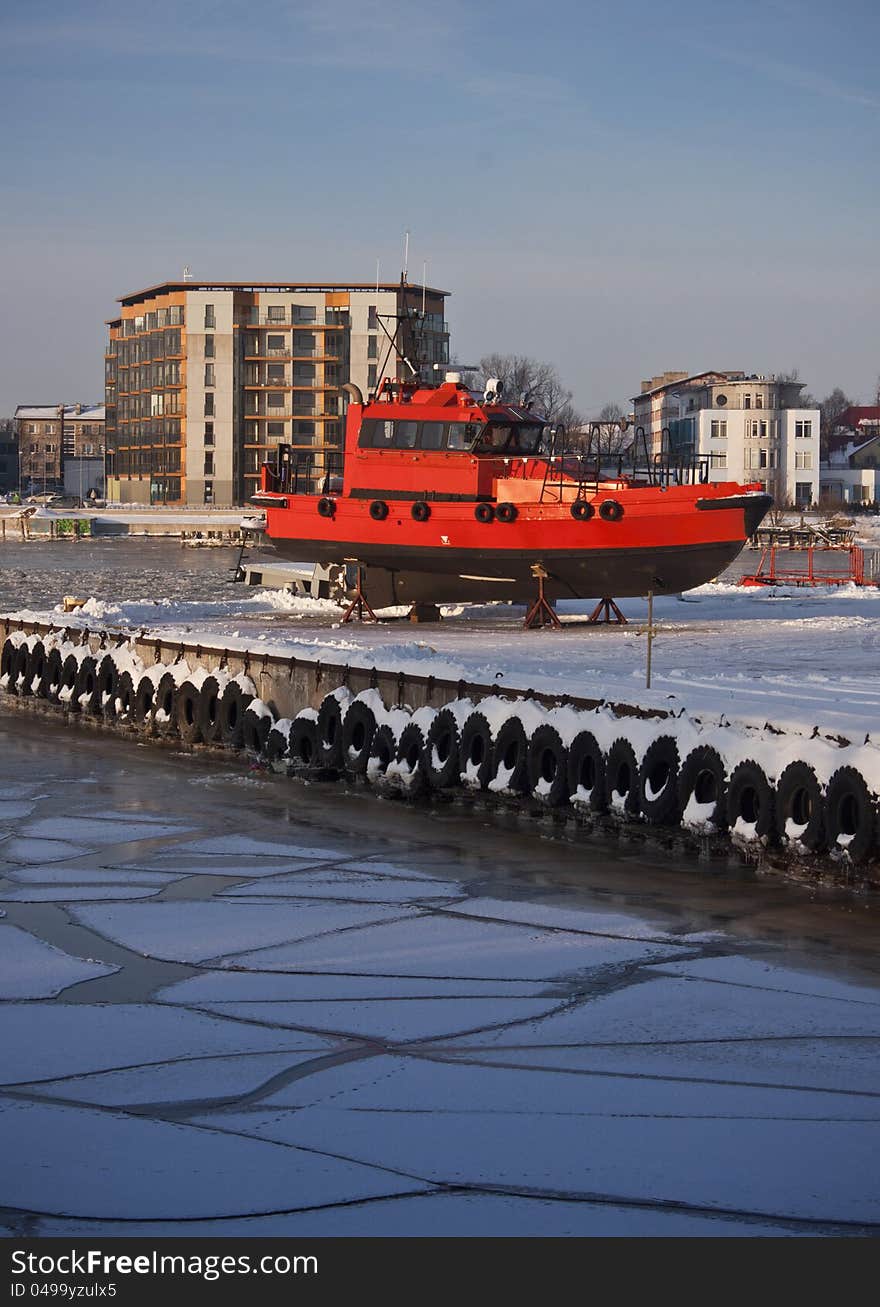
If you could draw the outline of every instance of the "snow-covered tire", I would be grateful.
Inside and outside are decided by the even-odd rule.
[[[528,770],[529,786],[534,797],[547,807],[563,806],[568,800],[568,753],[557,730],[546,723],[537,728],[530,739],[528,747]]]
[[[100,713],[110,720],[116,717],[116,703],[119,674],[117,667],[112,655],[108,653],[102,657],[97,670],[97,697]]]
[[[152,712],[156,689],[154,681],[149,677],[145,675],[140,678],[135,692],[133,714],[135,724],[144,729],[148,729]]]
[[[365,775],[370,757],[373,739],[376,729],[376,719],[371,709],[362,700],[355,700],[349,707],[343,722],[342,747],[344,767],[354,775]]]
[[[649,823],[656,825],[674,825],[680,822],[678,789],[679,755],[677,744],[673,737],[666,735],[654,739],[645,752],[639,770],[639,801],[642,814]]]
[[[454,788],[459,782],[459,731],[456,716],[448,707],[439,711],[431,724],[425,743],[425,762],[426,778],[431,789],[440,790]]]
[[[27,674],[30,655],[30,650],[25,642],[16,647],[13,657],[12,670],[9,685],[12,690],[20,696],[24,697],[30,695],[30,687]]]
[[[77,707],[81,712],[93,715],[101,715],[101,709],[100,698],[97,687],[97,662],[93,656],[88,655],[80,661],[73,697],[71,704],[76,703]]]
[[[606,758],[592,731],[585,730],[578,733],[569,745],[568,754],[568,789],[570,801],[581,805],[588,803],[593,812],[603,812],[606,808]]]
[[[41,696],[51,702],[57,702],[62,680],[63,659],[59,650],[56,648],[48,651],[41,689]]]
[[[777,833],[774,790],[761,767],[752,760],[746,760],[736,766],[729,779],[727,795],[727,810],[728,824],[734,833],[746,838],[769,842],[775,839]]]
[[[271,713],[255,713],[251,707],[244,715],[242,727],[242,742],[244,751],[259,758],[264,755],[269,733],[275,720]]]
[[[218,679],[210,674],[202,683],[200,690],[199,714],[198,723],[200,736],[205,743],[217,743],[221,738],[221,705],[222,695]]]
[[[425,736],[420,726],[411,721],[404,727],[397,745],[396,759],[403,792],[411,798],[424,791],[427,786],[425,744]]]
[[[493,780],[497,780],[503,772],[507,774],[504,784],[504,790],[519,793],[527,793],[529,788],[528,755],[528,738],[520,718],[512,715],[501,725],[494,743],[492,768]]]
[[[116,693],[116,707],[115,714],[118,721],[129,722],[134,719],[135,697],[135,689],[132,676],[129,672],[123,672],[118,679]]]
[[[702,823],[722,832],[727,826],[727,796],[726,769],[720,754],[711,746],[699,745],[688,754],[679,771],[678,784],[679,806],[683,820],[692,801],[701,808],[708,808]]]
[[[319,751],[316,722],[313,717],[296,717],[289,729],[287,755],[294,771],[302,771],[314,768],[319,758]]]
[[[343,764],[343,723],[342,704],[335,693],[330,693],[324,697],[318,710],[316,729],[318,760],[322,766],[331,769],[340,769]]]
[[[41,639],[34,643],[29,654],[26,675],[27,693],[35,696],[42,697],[43,685],[47,658],[46,649]],[[36,680],[36,688],[33,686]]]
[[[607,755],[605,785],[607,802],[610,809],[631,817],[639,816],[640,802],[639,769],[633,748],[628,740],[620,737],[612,743]]]
[[[244,729],[244,716],[254,696],[242,690],[241,686],[235,681],[230,681],[223,693],[220,703],[220,731],[223,744],[229,749],[239,749],[243,747]]]
[[[492,735],[488,720],[483,713],[477,710],[469,714],[461,729],[458,750],[460,781],[466,787],[474,789],[485,790],[492,777],[493,749]]]
[[[370,747],[370,753],[366,770],[366,775],[371,784],[382,786],[384,782],[389,768],[396,759],[397,746],[395,736],[390,726],[382,725],[375,730]]]
[[[813,768],[803,761],[794,761],[786,767],[779,778],[776,789],[776,808],[779,833],[788,843],[798,844],[813,852],[823,851],[826,846],[826,814],[822,790]]]
[[[13,693],[13,669],[15,661],[15,655],[17,647],[11,638],[7,638],[4,643],[0,655],[0,678],[6,678],[6,687],[8,692]]]
[[[177,688],[176,680],[171,672],[165,672],[160,679],[156,688],[151,715],[153,729],[160,736],[170,736],[176,733],[177,726],[175,712],[176,708]]]
[[[201,692],[191,681],[187,680],[180,685],[177,691],[175,706],[176,728],[184,744],[193,745],[201,741],[200,715],[201,705]]]
[[[862,863],[876,853],[878,848],[878,829],[876,801],[860,773],[854,768],[846,766],[836,770],[830,779],[826,790],[825,805],[829,847],[845,852],[854,863]]]

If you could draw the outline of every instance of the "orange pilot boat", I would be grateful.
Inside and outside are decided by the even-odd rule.
[[[504,402],[491,382],[480,400],[451,372],[439,386],[387,378],[369,402],[350,383],[343,466],[316,490],[288,446],[279,447],[277,462],[263,465],[260,492],[253,497],[266,513],[266,533],[282,556],[302,562],[356,565],[358,579],[371,606],[498,600],[532,601],[539,576],[548,600],[622,597],[687,590],[714,577],[736,557],[773,502],[760,486],[708,481],[708,459],[649,454],[643,431],[636,431],[625,470],[621,459],[612,471],[590,452],[569,448],[565,433],[531,411]]]

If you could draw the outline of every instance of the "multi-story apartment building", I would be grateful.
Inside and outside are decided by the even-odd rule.
[[[19,462],[18,474],[22,490],[26,493],[41,491],[61,491],[64,487],[64,462],[72,458],[86,456],[104,461],[104,406],[76,404],[62,405],[21,405],[16,408],[14,421],[18,444]]]
[[[739,372],[708,371],[697,374],[670,371],[643,383],[640,394],[633,399],[635,427],[643,427],[653,454],[664,452],[708,459],[710,479],[762,483],[780,505],[791,504],[803,508],[819,500],[819,409],[802,408],[799,398],[805,383]]]
[[[448,335],[444,317],[445,291],[407,284],[181,282],[164,283],[120,298],[121,315],[109,322],[110,337],[105,360],[109,496],[126,502],[225,505],[246,503],[259,484],[260,467],[282,443],[291,446],[306,481],[316,487],[338,463],[343,445],[346,399],[341,388],[347,381],[357,384],[366,396],[385,378],[410,374],[388,345],[400,322],[399,345],[416,369],[427,378],[434,365],[448,362]]]

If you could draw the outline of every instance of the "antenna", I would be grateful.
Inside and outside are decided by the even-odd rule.
[[[380,278],[380,260],[381,259],[377,258],[376,263],[376,293],[379,294]]]
[[[422,315],[425,316],[426,310],[426,292],[427,270],[428,263],[427,259],[423,261],[423,283],[422,306]]]
[[[183,280],[186,282],[192,281],[193,277],[189,265],[185,265],[183,271]]]
[[[408,229],[405,233],[404,254],[403,277],[404,283],[407,278],[410,231]]]

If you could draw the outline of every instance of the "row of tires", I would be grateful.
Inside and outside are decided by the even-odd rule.
[[[80,647],[75,653],[10,639],[3,645],[0,685],[12,694],[41,697],[75,712],[131,725],[140,732],[245,751],[292,772],[360,776],[377,787],[411,796],[460,788],[528,798],[551,810],[571,806],[581,813],[647,823],[659,827],[683,826],[706,834],[729,832],[735,840],[767,846],[786,844],[817,854],[843,850],[854,863],[869,860],[878,853],[877,801],[858,769],[838,766],[824,786],[808,763],[793,760],[773,782],[756,760],[744,759],[730,769],[714,746],[699,744],[681,758],[676,738],[666,733],[653,738],[638,758],[632,742],[622,734],[603,749],[595,732],[584,728],[567,738],[530,705],[497,722],[498,700],[487,710],[460,700],[439,710],[387,712],[375,690],[353,698],[345,689],[326,694],[318,710],[305,709],[293,719],[277,719],[247,678],[191,673],[181,680],[180,667],[121,671],[115,651],[97,656]]]
[[[519,510],[516,504],[509,502],[496,503],[480,502],[474,507],[474,516],[479,523],[488,524],[496,520],[502,523],[511,523],[517,520]],[[598,515],[603,521],[614,522],[621,520],[624,514],[623,504],[613,499],[605,499],[598,504]],[[589,521],[597,511],[592,501],[584,499],[575,499],[570,506],[571,516],[579,521]],[[431,518],[432,506],[425,500],[417,500],[411,506],[410,511],[412,519],[423,524]],[[385,500],[372,500],[369,506],[369,513],[372,519],[378,522],[384,521],[389,516],[390,508]],[[322,517],[332,519],[336,511],[336,501],[327,495],[317,500],[317,512]]]

